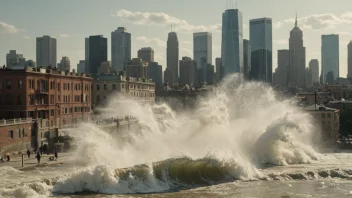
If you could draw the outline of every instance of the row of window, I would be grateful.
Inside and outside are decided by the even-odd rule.
[[[4,96],[0,95],[0,105],[24,105],[22,97],[22,95],[18,94],[17,97],[13,98],[13,96],[8,94]]]
[[[82,85],[78,83],[73,84],[72,82],[70,86],[70,83],[64,83],[64,90],[70,90],[70,88],[71,86],[71,90],[80,90],[84,89],[85,91],[89,91],[89,84],[86,84]],[[37,89],[48,90],[48,81],[46,80],[37,80]],[[31,89],[35,89],[35,80],[33,79],[29,79],[28,82],[29,88]],[[13,80],[6,80],[6,89],[12,89],[13,84],[12,81]],[[23,87],[23,82],[22,80],[18,80],[17,83],[17,87],[20,89],[24,88]],[[56,88],[56,84],[54,81],[50,81],[50,89],[54,89]],[[60,83],[57,83],[57,87],[59,91],[61,88]],[[0,89],[2,89],[3,88],[2,81],[0,81]]]
[[[21,139],[25,137],[27,137],[27,130],[26,132],[25,128],[21,128],[17,129],[8,131],[8,138],[10,139],[14,139],[16,138]]]
[[[6,80],[6,89],[12,89],[12,81],[10,80]],[[18,89],[22,89],[23,87],[23,81],[21,80],[17,80],[17,87]],[[0,81],[0,89],[1,89],[3,88],[2,81]]]
[[[62,113],[65,114],[79,113],[90,112],[90,107],[75,107],[71,108],[73,107],[67,108],[68,107],[63,107],[62,109]]]

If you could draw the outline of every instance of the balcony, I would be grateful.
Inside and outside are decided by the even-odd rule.
[[[32,118],[14,118],[16,119],[0,120],[0,126],[12,125],[21,124],[30,123],[32,122]]]
[[[48,90],[44,89],[40,89],[36,90],[36,92],[37,95],[44,94],[49,94]]]

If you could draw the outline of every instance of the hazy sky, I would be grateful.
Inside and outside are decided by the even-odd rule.
[[[8,51],[13,49],[23,53],[26,59],[35,59],[35,38],[44,35],[49,35],[57,38],[57,60],[60,61],[62,56],[68,56],[71,60],[71,66],[75,69],[78,61],[84,59],[84,38],[90,35],[103,35],[108,38],[108,57],[110,61],[110,42],[111,32],[121,26],[125,27],[132,35],[132,57],[136,57],[138,48],[150,46],[155,50],[155,60],[162,64],[165,70],[166,54],[166,40],[171,24],[175,25],[175,30],[178,34],[180,45],[180,56],[189,56],[193,58],[193,51],[192,33],[198,31],[208,31],[213,33],[213,64],[215,58],[220,56],[221,38],[220,30],[222,13],[226,8],[226,0],[81,0],[18,0],[14,1],[6,0],[0,0],[0,65],[5,64]],[[298,11],[299,25],[303,29],[304,38],[304,44],[307,50],[307,66],[311,58],[321,59],[321,34],[340,34],[340,76],[345,77],[347,73],[347,44],[352,38],[352,0],[238,0],[238,7],[243,14],[244,38],[249,38],[249,20],[254,18],[269,17],[273,18],[273,67],[277,68],[277,50],[288,48],[289,31],[293,28],[295,12]]]

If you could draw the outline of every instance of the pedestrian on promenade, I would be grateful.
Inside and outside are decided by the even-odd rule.
[[[54,152],[55,160],[56,161],[58,157],[58,155],[57,150],[56,148]]]
[[[27,154],[29,160],[30,157],[30,151],[31,150],[27,149]]]
[[[41,157],[40,152],[37,152],[36,156],[38,164],[39,166],[40,162]]]

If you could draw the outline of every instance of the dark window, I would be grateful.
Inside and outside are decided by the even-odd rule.
[[[34,95],[30,94],[29,97],[29,103],[30,105],[34,105]]]
[[[104,84],[104,90],[107,90],[107,86],[108,85]]]
[[[11,89],[11,80],[7,80],[7,89]]]
[[[2,89],[2,81],[0,81],[0,89]]]
[[[21,138],[21,129],[16,129],[17,137],[20,138]]]
[[[18,88],[21,89],[23,88],[23,81],[22,80],[18,80]]]
[[[23,127],[22,132],[22,137],[27,137],[27,133],[26,135],[25,130]]]
[[[14,130],[10,130],[8,133],[8,137],[9,139],[13,139],[13,134],[14,136],[13,131]]]
[[[53,110],[51,110],[51,116],[55,116],[55,111]]]
[[[100,85],[98,83],[96,87],[98,91],[99,89],[100,91]]]
[[[12,96],[11,95],[7,95],[6,98],[6,103],[10,105],[12,104]]]
[[[116,89],[116,84],[113,84],[113,89]]]
[[[57,83],[58,92],[59,91],[60,91],[61,88],[60,83]]]
[[[21,105],[22,103],[21,95],[18,95],[18,104]]]
[[[35,80],[31,79],[27,82],[29,82],[29,87],[30,89],[34,89],[34,81]]]
[[[0,106],[2,103],[2,95],[0,95]]]
[[[50,104],[54,104],[54,95],[50,95]]]

